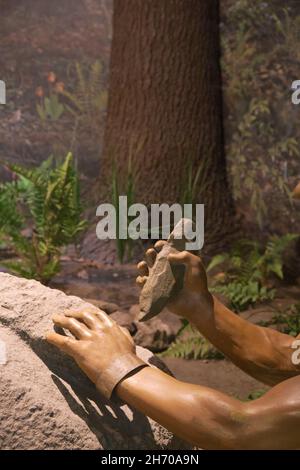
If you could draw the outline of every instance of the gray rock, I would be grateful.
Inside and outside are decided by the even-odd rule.
[[[130,313],[119,310],[111,314],[110,317],[115,321],[121,326],[126,328],[130,333],[132,337],[136,334],[137,328],[134,322],[134,319]]]
[[[176,316],[165,309],[158,317],[155,317],[146,322],[140,322],[138,321],[134,322],[136,329],[134,336],[135,343],[140,346],[149,349],[153,352],[160,352],[168,348],[175,339],[179,331],[182,327],[182,323],[179,317]]]
[[[115,312],[119,310],[119,306],[117,304],[110,302],[98,299],[85,298],[84,300],[89,303],[90,303],[100,309],[105,311],[108,315],[110,315]]]
[[[0,333],[1,349],[0,374],[0,449],[164,449],[178,449],[187,448],[186,444],[174,437],[165,429],[120,401],[108,402],[101,397],[94,386],[79,369],[74,361],[44,341],[44,332],[52,328],[51,315],[66,308],[82,308],[90,305],[80,299],[46,287],[35,281],[18,278],[4,273],[0,273]],[[148,351],[138,347],[136,353],[151,363],[164,369],[164,365]]]

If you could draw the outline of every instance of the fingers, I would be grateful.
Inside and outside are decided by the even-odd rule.
[[[138,263],[137,268],[140,275],[141,276],[147,276],[149,275],[149,271],[147,263],[144,261],[142,261]]]
[[[145,256],[146,261],[142,261],[138,263],[137,268],[139,272],[141,278],[149,275],[149,268],[153,267],[154,264],[156,259],[157,253],[160,252],[163,247],[167,242],[162,240],[160,240],[155,243],[154,248],[150,248],[146,251]],[[136,282],[139,284],[144,281],[140,280]]]
[[[130,333],[127,328],[123,327],[120,326],[120,328],[122,331],[130,341],[132,343],[134,342],[132,336],[131,337]]]
[[[97,321],[97,327],[101,327],[101,328],[105,327],[109,327],[113,326],[116,322],[109,317],[105,312],[99,309],[94,309],[90,312],[96,317]]]
[[[86,338],[90,336],[89,332],[86,326],[82,323],[81,323],[74,318],[69,318],[63,315],[58,314],[54,314],[56,315],[53,315],[52,319],[55,325],[69,330],[77,339],[82,339]]]
[[[153,248],[151,248],[147,250],[145,254],[146,264],[147,262],[148,267],[152,267],[154,265],[157,254],[156,250]]]
[[[75,346],[76,348],[76,340],[66,336],[63,336],[54,332],[47,332],[46,335],[46,340],[51,344],[52,344],[68,354],[72,354],[74,351]]]
[[[97,317],[93,315],[90,311],[82,311],[66,310],[63,314],[67,317],[71,317],[80,321],[86,325],[89,329],[95,330],[96,328],[97,321]]]
[[[138,276],[136,279],[136,284],[141,287],[143,287],[146,282],[148,278],[149,277],[143,276],[145,277],[141,276]]]
[[[107,314],[99,309],[93,309],[86,308],[82,310],[65,310],[64,315],[69,318],[73,318],[85,324],[89,329],[94,330],[100,329],[107,326],[111,326],[115,323]]]
[[[177,264],[194,265],[199,265],[199,262],[201,262],[201,259],[197,256],[187,251],[181,251],[183,252],[174,253],[170,253],[168,256],[168,261],[172,264],[177,265]]]
[[[157,252],[160,252],[163,247],[167,242],[168,241],[163,240],[159,240],[155,243],[154,247]]]

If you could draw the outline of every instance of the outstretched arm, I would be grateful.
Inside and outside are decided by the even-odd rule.
[[[300,419],[300,400],[299,396],[300,376],[281,383],[268,392],[261,398],[251,402],[242,402],[217,391],[204,387],[182,383],[158,370],[151,368],[146,368],[117,385],[117,393],[125,401],[164,426],[180,437],[203,449],[296,449],[300,447],[300,437],[299,433]]]
[[[206,449],[291,449],[300,448],[300,400],[299,395],[300,377],[294,378],[280,384],[261,398],[253,402],[244,403],[209,388],[183,383],[152,367],[146,367],[137,369],[119,381],[114,388],[119,397],[136,409],[151,417],[177,435],[199,447]],[[55,315],[53,319],[55,324],[70,331],[74,337],[65,336],[52,332],[47,335],[48,341],[70,355],[94,383],[101,392],[106,391],[108,387],[105,381],[111,384],[115,374],[119,375],[119,368],[125,365],[129,354],[133,361],[135,356],[133,343],[127,334],[102,312],[81,312],[69,312],[65,315]],[[112,363],[120,365],[115,369],[109,367]]]
[[[205,269],[199,257],[185,251],[178,254],[169,255],[169,261],[173,264],[186,264],[185,286],[175,300],[168,304],[168,308],[174,313],[187,319],[197,327],[204,336],[240,368],[255,378],[269,385],[273,385],[294,376],[300,374],[300,365],[294,364],[292,360],[294,338],[269,328],[261,327],[248,322],[232,312],[219,301],[209,293]],[[146,260],[138,264],[140,275],[137,279],[138,285],[143,285],[147,281],[148,269],[155,262],[156,251],[162,248],[163,242],[158,242],[155,246],[156,250],[150,249],[146,253]]]

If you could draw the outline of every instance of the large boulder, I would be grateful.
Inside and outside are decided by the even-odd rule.
[[[158,424],[120,401],[109,402],[101,397],[95,387],[80,370],[72,359],[62,353],[44,340],[44,332],[52,328],[51,315],[66,308],[80,308],[91,305],[74,296],[67,296],[63,292],[45,287],[36,281],[23,279],[0,272],[0,449],[156,449],[180,449],[188,447]],[[152,364],[161,368],[166,367],[146,349],[137,348],[137,353]]]

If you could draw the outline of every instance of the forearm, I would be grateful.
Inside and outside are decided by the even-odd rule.
[[[245,320],[231,311],[214,297],[214,304],[213,313],[208,313],[204,312],[199,308],[189,317],[192,322],[206,338],[229,358],[240,368],[257,379],[269,385],[273,385],[293,376],[298,375],[300,371],[299,366],[292,364],[292,357],[293,349],[291,348],[294,338],[269,328],[260,327]]]
[[[242,418],[244,404],[219,392],[203,387],[184,383],[179,381],[155,368],[147,367],[121,382],[116,388],[116,392],[121,399],[138,410],[156,421],[184,440],[204,449],[221,449],[234,448],[238,445],[237,440],[244,422]]]

